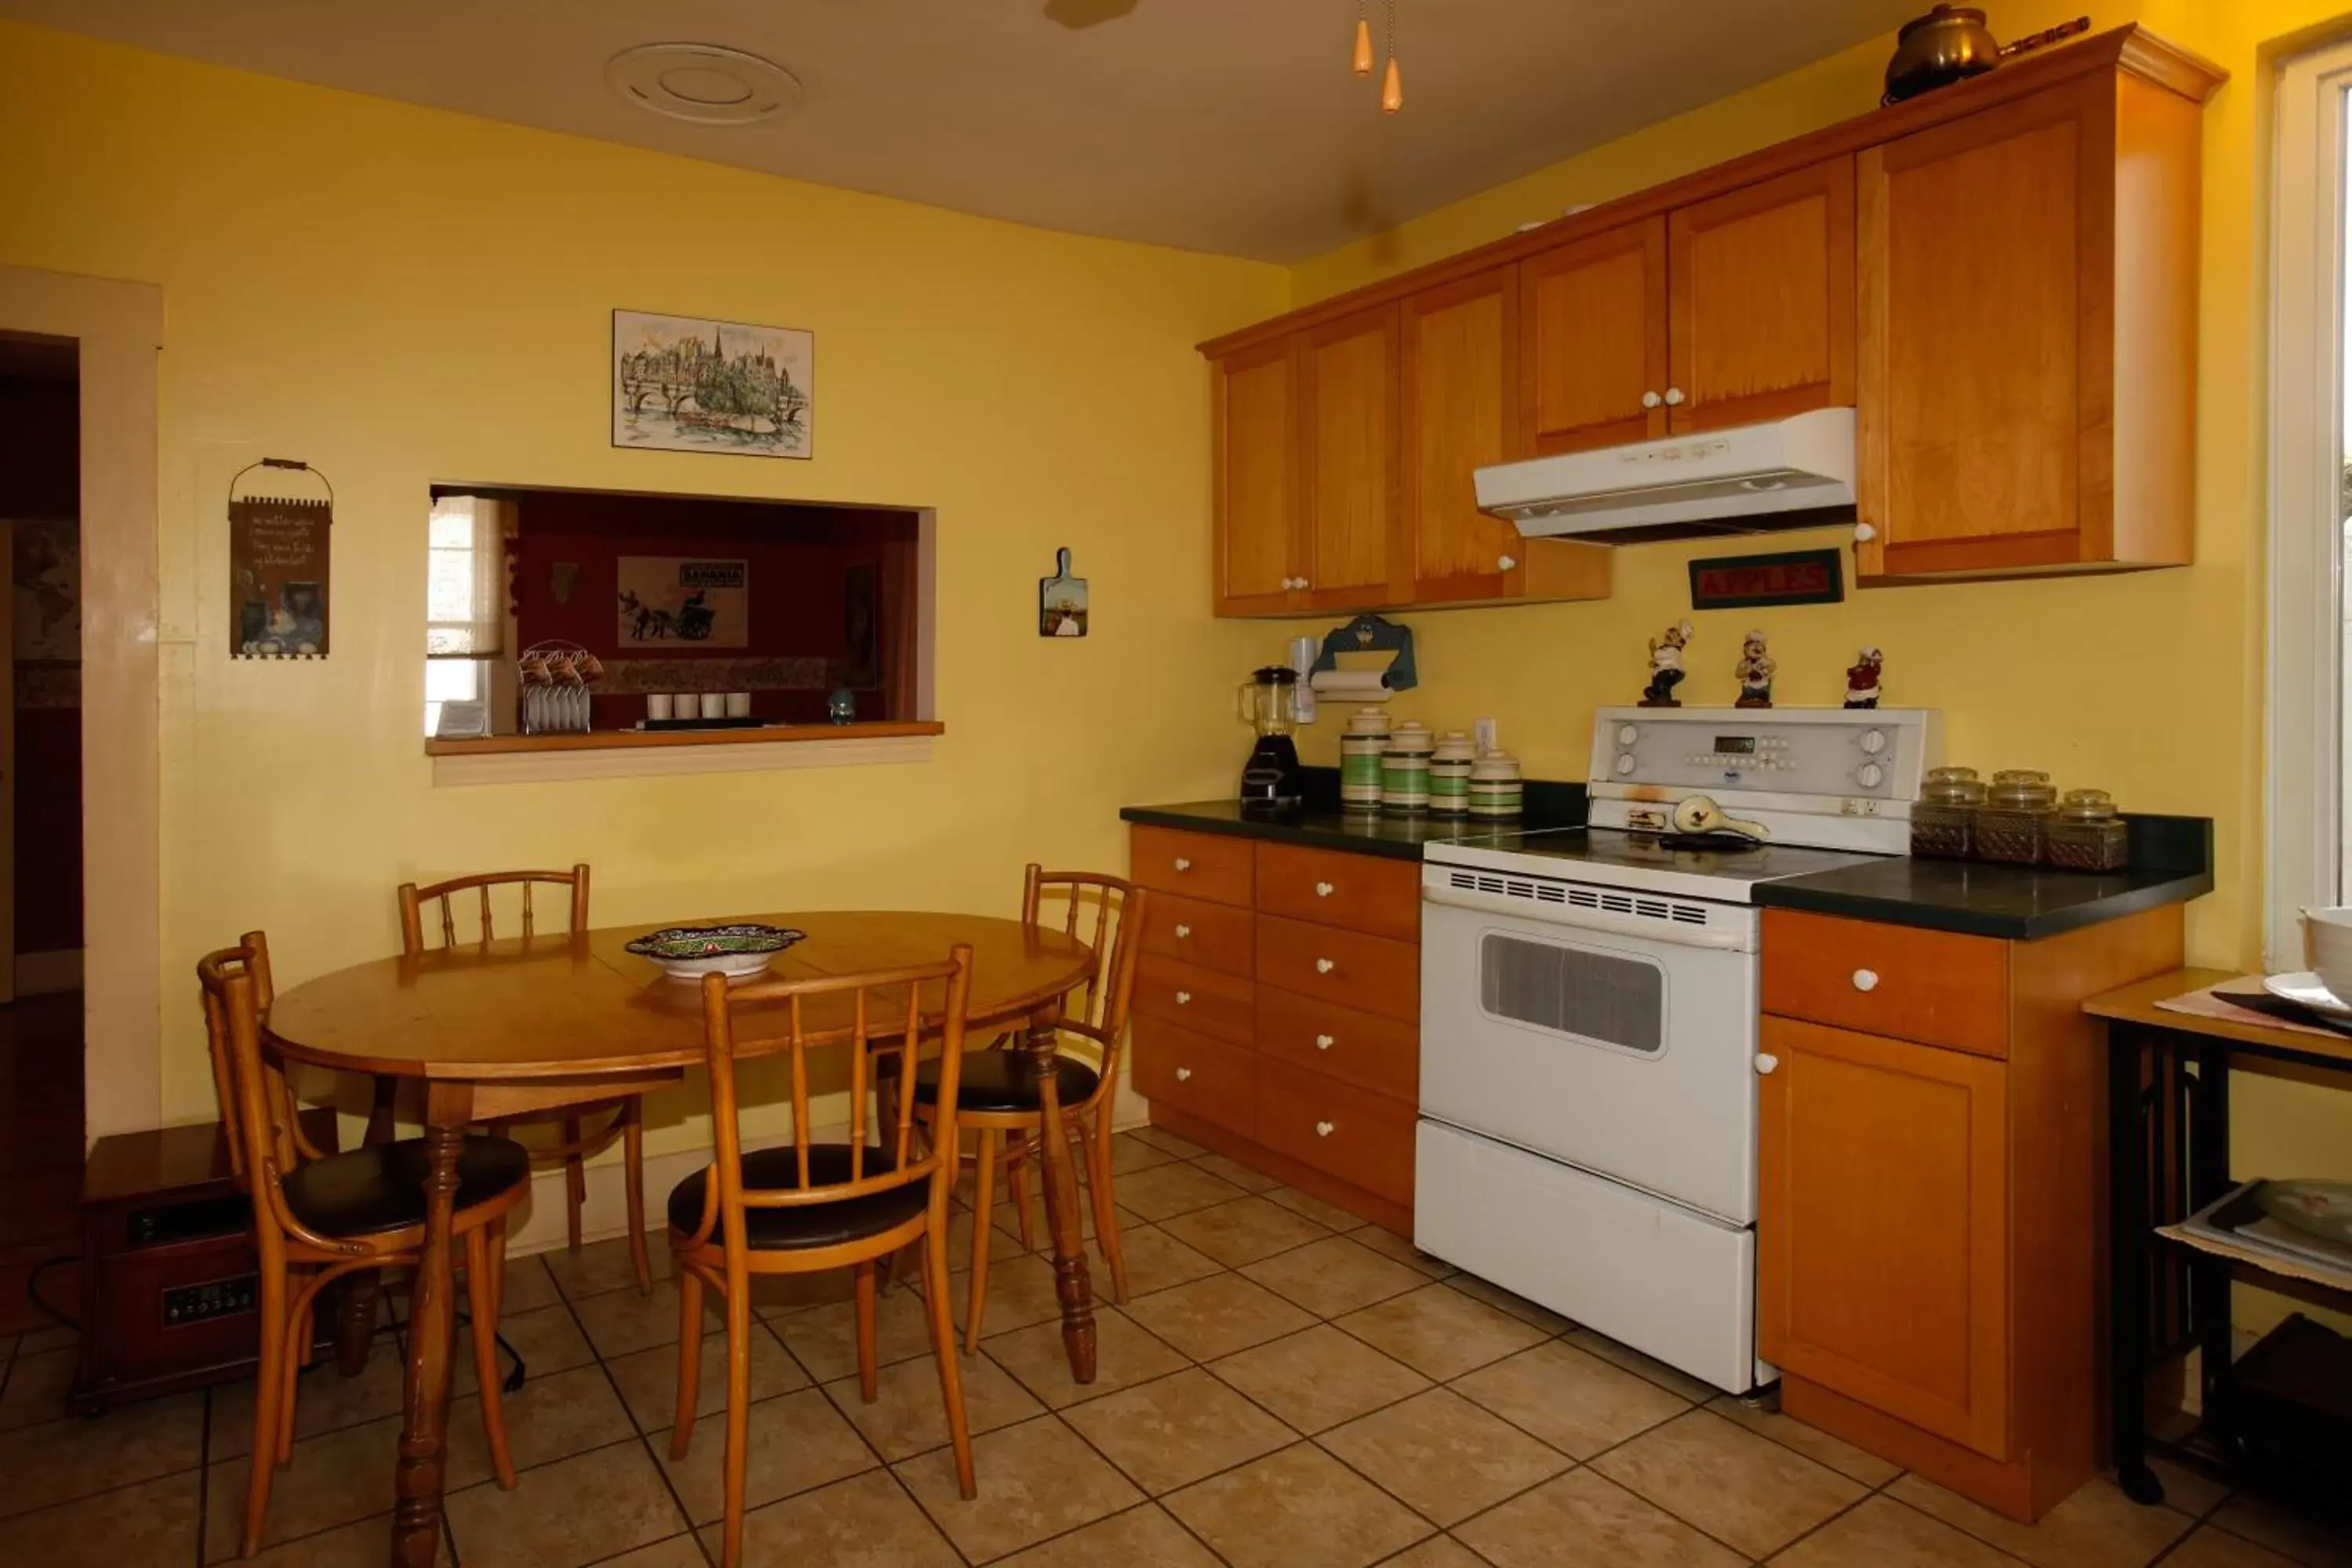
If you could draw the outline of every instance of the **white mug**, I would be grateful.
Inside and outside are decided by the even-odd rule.
[[[725,694],[725,716],[730,718],[749,718],[751,711],[751,694],[745,690]]]
[[[2341,1001],[2352,995],[2352,907],[2305,909],[2301,913],[2305,963],[2328,991]]]
[[[715,692],[706,692],[699,695],[699,716],[705,719],[719,719],[726,716],[726,694]]]
[[[647,695],[646,701],[648,721],[669,721],[672,717],[672,697],[665,692]]]

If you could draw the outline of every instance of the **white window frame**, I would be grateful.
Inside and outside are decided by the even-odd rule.
[[[2340,901],[2343,850],[2343,563],[2345,169],[2346,94],[2352,89],[2352,39],[2289,58],[2280,68],[2274,124],[2268,637],[2268,700],[2265,712],[2267,897],[2264,960],[2273,971],[2302,968],[2299,910]]]

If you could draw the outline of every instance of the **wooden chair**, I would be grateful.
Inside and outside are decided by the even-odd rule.
[[[730,986],[720,975],[705,976],[702,994],[714,1130],[714,1163],[674,1188],[667,1210],[681,1297],[678,1389],[671,1458],[685,1459],[695,1426],[705,1289],[719,1290],[724,1303],[729,1348],[722,1568],[740,1568],[744,1509],[753,1275],[806,1273],[847,1267],[855,1271],[857,1352],[863,1398],[878,1398],[877,1264],[909,1243],[921,1243],[924,1292],[961,1496],[974,1498],[976,1486],[948,1293],[946,1231],[958,1167],[952,1123],[918,1152],[910,1099],[889,1116],[868,1116],[877,1061],[895,1058],[904,1072],[920,1058],[923,988],[941,982],[938,1061],[940,1081],[953,1093],[962,1058],[972,950],[958,944],[945,963],[853,975]],[[743,1153],[738,1118],[736,1056],[780,1049],[789,1054],[793,1143]],[[846,1047],[850,1123],[845,1142],[814,1142],[811,1117],[811,1056],[835,1047]]]
[[[251,1556],[259,1547],[275,1472],[291,1462],[298,1367],[309,1360],[314,1308],[320,1289],[348,1273],[420,1264],[424,1237],[425,1152],[422,1139],[378,1143],[343,1153],[323,1154],[302,1136],[284,1076],[259,1050],[259,1020],[272,995],[266,937],[257,931],[198,962],[213,1072],[236,1183],[252,1200],[258,1270],[259,1363],[257,1370],[250,1476],[241,1534],[241,1555]],[[504,1424],[495,1339],[508,1215],[529,1189],[529,1155],[509,1140],[474,1136],[460,1153],[454,1233],[462,1239],[485,1433],[498,1479],[509,1490],[517,1483]]]
[[[1148,892],[1121,879],[1087,873],[1045,872],[1034,862],[1026,869],[1022,918],[1032,927],[1047,923],[1049,904],[1063,932],[1087,942],[1097,959],[1075,1014],[1056,1020],[1057,1034],[1091,1041],[1093,1061],[1056,1051],[1057,1096],[1085,1164],[1099,1247],[1111,1272],[1114,1300],[1126,1302],[1128,1288],[1113,1201],[1108,1120],[1136,974]],[[968,1155],[976,1167],[972,1256],[965,1338],[967,1352],[977,1352],[984,1315],[996,1161],[1003,1156],[1024,1247],[1034,1246],[1027,1169],[1044,1128],[1034,1058],[1016,1036],[1002,1049],[973,1054],[952,1089],[929,1067],[918,1079],[919,1112],[928,1124],[936,1119],[936,1107],[953,1100],[957,1125],[973,1136]]]
[[[490,1132],[503,1137],[517,1123],[561,1121],[561,1142],[532,1150],[536,1163],[561,1163],[565,1169],[568,1240],[572,1252],[581,1248],[585,1190],[584,1163],[620,1140],[623,1143],[628,1239],[639,1291],[649,1294],[652,1283],[644,1202],[643,1099],[629,1097],[558,1109],[491,1123]],[[405,883],[398,889],[404,951],[411,958],[426,951],[423,906],[437,901],[442,945],[454,947],[459,940],[451,895],[472,891],[478,892],[478,940],[487,942],[494,938],[492,889],[515,884],[521,891],[520,934],[527,938],[534,934],[532,886],[551,884],[569,889],[571,931],[585,930],[589,916],[590,868],[579,863],[569,873],[549,870],[504,871],[454,879],[424,887]],[[614,1119],[595,1133],[583,1135],[583,1123],[610,1111]]]

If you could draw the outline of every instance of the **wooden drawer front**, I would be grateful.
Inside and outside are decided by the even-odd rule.
[[[1256,908],[1265,912],[1412,942],[1419,941],[1421,880],[1419,864],[1358,854],[1262,844],[1256,849]]]
[[[1312,998],[1406,1023],[1419,1022],[1419,945],[1261,914],[1257,921],[1257,975],[1261,981]]]
[[[1247,910],[1171,895],[1154,897],[1148,909],[1142,937],[1144,952],[1244,977],[1253,974],[1255,955],[1255,916]]]
[[[1248,1046],[1254,1037],[1255,986],[1248,980],[1191,964],[1147,954],[1140,961],[1132,1007],[1136,1015],[1155,1018],[1242,1046]]]
[[[2000,941],[1771,908],[1764,912],[1762,1006],[1768,1012],[1956,1048],[1994,1058],[2007,1057],[2010,999],[2008,944]]]
[[[1139,1016],[1133,1023],[1133,1084],[1145,1099],[1212,1121],[1244,1137],[1254,1136],[1255,1055],[1248,1050],[1149,1016]]]
[[[1418,1106],[1418,1026],[1328,1003],[1273,986],[1259,989],[1256,1043],[1261,1053]]]
[[[1252,904],[1255,845],[1250,840],[1138,826],[1131,830],[1131,879],[1146,888],[1247,909]]]
[[[1261,1055],[1257,1058],[1256,1139],[1261,1144],[1391,1201],[1409,1205],[1412,1200],[1416,1114],[1414,1108],[1318,1072],[1304,1070]]]

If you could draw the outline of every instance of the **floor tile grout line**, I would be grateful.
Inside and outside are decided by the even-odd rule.
[[[640,1449],[654,1468],[679,1518],[685,1521],[688,1533],[694,1534],[697,1527],[667,1467],[653,1450],[650,1437],[638,1418],[636,1412],[621,1389],[604,1353],[589,1332],[575,1303],[564,1289],[560,1279],[554,1279],[559,1301],[564,1308],[591,1353],[593,1363],[602,1372],[612,1393],[620,1405],[625,1417],[628,1422]],[[751,1320],[764,1329],[766,1323],[753,1312]],[[450,1526],[447,1532],[454,1542],[454,1527]],[[554,1270],[547,1268],[550,1278],[554,1279]],[[701,1550],[698,1535],[697,1541],[698,1550]],[[446,1505],[443,1510],[446,1523]],[[771,1331],[771,1338],[779,1338]],[[681,1341],[683,1337],[683,1327],[681,1323]]]
[[[202,1392],[194,1556],[195,1568],[205,1568],[208,1538],[210,1497],[211,1442],[215,1399],[215,1386],[206,1386]]]

